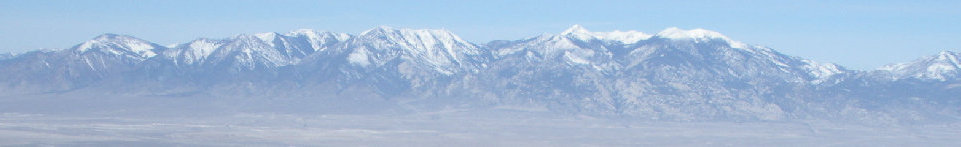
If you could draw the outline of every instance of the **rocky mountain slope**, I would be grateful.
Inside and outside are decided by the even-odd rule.
[[[168,48],[127,35],[105,34],[68,49],[39,51],[0,57],[0,91],[7,97],[66,97],[76,92],[95,97],[195,97],[224,98],[217,101],[252,101],[277,104],[257,108],[268,112],[275,107],[295,107],[327,112],[328,105],[355,105],[366,110],[380,108],[362,106],[377,101],[404,111],[434,111],[454,109],[488,109],[583,114],[656,120],[771,120],[816,119],[909,122],[933,120],[957,120],[960,112],[961,72],[957,53],[947,51],[911,62],[889,65],[873,71],[850,70],[840,66],[782,54],[770,48],[746,44],[709,30],[669,28],[654,34],[632,31],[592,32],[576,24],[559,34],[549,34],[517,40],[498,40],[483,44],[469,42],[446,30],[415,29],[379,27],[354,35],[303,29],[285,33],[264,33],[220,39],[199,39]]]

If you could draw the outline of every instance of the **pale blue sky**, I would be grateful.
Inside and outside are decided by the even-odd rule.
[[[355,0],[321,1],[265,0],[260,1],[242,0],[217,1],[209,0],[161,0],[86,1],[72,0],[0,0],[0,52],[21,52],[45,48],[67,48],[103,33],[127,34],[162,44],[183,43],[199,37],[224,38],[243,33],[282,32],[303,28],[307,28],[355,34],[380,25],[399,27],[448,29],[468,40],[481,44],[494,39],[514,40],[546,33],[558,33],[574,24],[580,24],[592,31],[636,30],[653,34],[665,28],[677,26],[684,29],[703,28],[720,32],[734,39],[751,44],[769,46],[787,54],[811,59],[822,62],[833,62],[855,69],[872,69],[885,64],[908,61],[921,56],[934,54],[942,50],[961,51],[961,1],[895,1],[873,0],[825,1],[790,1],[784,2],[723,0],[701,1],[561,1],[557,0],[517,1],[508,0],[462,1],[375,1]]]

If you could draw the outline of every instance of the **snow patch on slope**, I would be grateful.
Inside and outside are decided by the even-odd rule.
[[[570,61],[574,63],[581,64],[589,65],[591,62],[583,58],[573,54],[569,52],[565,52],[564,56]]]
[[[348,55],[348,59],[350,63],[356,64],[361,66],[365,66],[370,65],[369,57],[368,56],[368,51],[367,53],[366,49],[360,48],[356,50]]]
[[[812,82],[816,84],[821,83],[835,75],[843,74],[845,71],[835,64],[831,63],[820,63],[810,60],[800,60],[805,63],[802,67],[809,71],[810,75],[817,78]]]

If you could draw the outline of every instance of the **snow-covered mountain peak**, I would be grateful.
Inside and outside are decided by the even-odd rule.
[[[345,41],[351,38],[351,35],[344,33],[336,33],[324,31],[320,31],[311,29],[299,29],[284,34],[284,36],[295,37],[304,37],[308,41],[312,48],[316,51],[324,50],[330,45],[334,43]]]
[[[94,42],[115,43],[121,43],[125,42],[140,43],[149,43],[148,41],[131,36],[125,35],[121,35],[109,33],[105,33],[107,34],[101,34],[86,42]]]
[[[274,39],[276,39],[278,35],[279,36],[281,35],[275,32],[267,32],[265,33],[258,33],[253,36],[255,36],[259,39],[273,46]]]
[[[453,33],[448,30],[444,29],[420,29],[400,28],[396,28],[388,26],[378,26],[378,27],[365,31],[360,34],[362,36],[372,36],[395,35],[409,35],[414,34],[419,35],[442,36],[453,37],[457,37]]]
[[[961,56],[961,53],[957,53],[949,51],[942,51],[935,57],[930,61],[933,65],[927,69],[930,72],[939,72],[956,71],[961,70],[961,60],[959,60],[959,56]]]
[[[698,39],[703,38],[712,39],[716,38],[723,39],[728,39],[727,37],[720,33],[713,31],[703,29],[699,28],[691,30],[685,30],[675,27],[670,27],[656,34],[659,38],[676,39]]]
[[[649,39],[652,35],[647,34],[642,32],[632,30],[626,31],[615,30],[611,32],[592,32],[580,25],[575,24],[561,33],[562,36],[567,36],[574,37],[575,39],[587,41],[593,39],[605,40],[618,41],[622,43],[627,44],[636,43],[637,41]]]
[[[937,57],[936,60],[946,62],[952,63],[955,65],[961,65],[961,63],[959,63],[959,56],[961,56],[961,53],[959,53],[948,51],[941,51]]]
[[[945,81],[949,78],[961,76],[961,61],[958,60],[961,53],[959,53],[948,51],[942,51],[937,55],[924,57],[910,62],[888,65],[878,68],[877,70],[891,73],[894,79],[907,78],[930,79]]]
[[[346,40],[350,38],[350,35],[345,33],[337,33],[326,31],[321,31],[310,29],[299,29],[283,34],[286,36],[306,36],[313,39],[313,38],[334,37],[333,39],[339,40],[342,41]]]
[[[586,34],[590,35],[592,33],[583,27],[585,26],[578,25],[580,24],[575,24],[563,32],[561,32],[561,35],[581,34]]]
[[[193,49],[191,53],[195,57],[201,57],[205,58],[212,54],[215,50],[223,45],[224,44],[220,41],[213,40],[207,39],[198,39],[188,44],[189,49]]]
[[[86,52],[94,50],[97,50],[117,55],[123,55],[129,53],[131,53],[140,58],[150,58],[158,54],[153,50],[163,47],[162,46],[137,38],[131,36],[112,34],[107,34],[103,34],[74,47],[73,50],[80,52]]]
[[[357,47],[348,57],[351,62],[361,66],[372,65],[380,65],[396,57],[406,58],[404,60],[413,60],[418,63],[432,67],[439,72],[450,75],[451,71],[460,70],[458,66],[470,66],[463,64],[464,60],[472,56],[482,54],[484,51],[472,43],[464,40],[458,36],[447,30],[439,29],[420,29],[396,28],[381,26],[364,32],[350,41],[348,46]],[[392,54],[401,56],[381,55],[378,54]]]
[[[441,29],[409,29],[405,28],[401,29],[397,29],[386,26],[381,26],[376,28],[363,32],[360,37],[385,41],[398,44],[402,47],[408,49],[434,49],[440,47],[448,49],[453,49],[459,47],[476,48],[473,44],[460,38],[460,37],[447,30]]]
[[[603,40],[610,40],[619,41],[623,43],[628,44],[635,43],[642,40],[646,40],[652,37],[653,35],[648,34],[641,32],[632,30],[626,31],[615,30],[611,32],[595,32],[595,36]]]
[[[227,40],[247,41],[261,41],[264,43],[271,43],[280,36],[284,36],[280,34],[275,32],[262,32],[264,33],[246,34],[239,34],[232,37]]]
[[[718,32],[713,31],[699,28],[691,30],[686,30],[675,27],[670,27],[654,35],[655,37],[676,40],[684,40],[689,39],[697,41],[716,40],[724,40],[729,44],[731,48],[743,48],[741,49],[749,48],[749,46],[745,44],[738,41],[735,41],[722,34]]]
[[[365,36],[378,33],[380,34],[384,34],[390,32],[396,31],[396,29],[392,27],[388,26],[377,26],[377,27],[367,30],[359,34],[362,36]]]
[[[239,34],[234,37],[227,40],[232,40],[233,42],[237,42],[249,44],[261,44],[261,43],[270,47],[274,47],[274,40],[278,39],[281,35],[277,33],[273,32],[264,32],[266,33],[246,34]]]
[[[285,34],[285,35],[289,36],[304,35],[319,34],[323,32],[324,31],[320,31],[312,29],[297,29],[292,31],[291,31]]]

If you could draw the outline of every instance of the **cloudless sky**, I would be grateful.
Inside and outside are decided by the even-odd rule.
[[[127,34],[163,45],[186,42],[200,37],[211,38],[225,38],[244,33],[281,32],[304,28],[356,34],[368,29],[382,25],[406,28],[448,29],[467,40],[480,44],[493,40],[514,40],[547,33],[558,33],[574,24],[580,24],[592,31],[636,30],[653,34],[669,26],[687,29],[702,28],[719,32],[742,42],[771,47],[783,53],[824,62],[832,62],[854,69],[872,69],[885,64],[908,61],[926,55],[933,55],[943,50],[961,51],[961,1],[899,1],[877,0],[815,1],[749,1],[735,0],[679,1],[664,0],[654,1],[619,1],[507,0],[459,1],[440,0],[434,1],[392,1],[342,0],[330,1],[266,0],[77,0],[0,0],[0,52],[23,52],[32,50],[67,48],[104,33]]]

